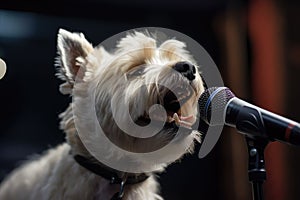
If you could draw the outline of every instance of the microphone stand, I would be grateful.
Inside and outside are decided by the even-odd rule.
[[[268,143],[268,140],[259,137],[255,138],[251,138],[247,136],[246,137],[247,144],[248,150],[248,154],[249,158],[248,165],[248,173],[249,181],[251,182],[252,186],[252,194],[253,200],[263,200],[264,198],[263,188],[263,184],[266,179],[265,161],[264,156],[264,150]]]
[[[245,133],[246,137],[248,152],[249,161],[248,162],[248,174],[249,180],[252,185],[252,194],[253,200],[264,200],[263,184],[266,179],[265,161],[264,156],[264,151],[266,147],[270,140],[266,133],[264,120],[263,120],[261,112],[258,109],[246,106],[243,106],[237,114],[235,126],[240,133]]]

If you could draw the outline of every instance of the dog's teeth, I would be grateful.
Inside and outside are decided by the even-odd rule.
[[[174,121],[175,119],[170,116],[168,116],[167,120],[169,123]]]
[[[174,119],[176,124],[179,125],[180,125],[180,121],[179,117],[177,113],[174,113],[173,118]]]
[[[185,121],[181,120],[182,117],[179,117],[177,113],[174,113],[173,118],[174,119],[176,124],[179,126],[183,126],[189,129],[191,129],[192,123]],[[191,117],[183,117],[183,119],[188,119]]]
[[[175,120],[179,120],[179,117],[177,113],[175,113],[174,112],[173,117]]]
[[[189,129],[191,129],[192,124],[188,122],[181,120],[180,119],[177,113],[174,113],[173,118],[174,119],[176,124],[180,126],[183,126]]]

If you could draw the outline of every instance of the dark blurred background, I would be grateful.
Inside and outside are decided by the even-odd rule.
[[[54,59],[56,55],[56,36],[59,28],[64,28],[70,31],[79,31],[84,33],[89,41],[96,45],[111,36],[128,29],[153,26],[173,29],[191,37],[204,47],[218,66],[225,83],[239,97],[294,120],[300,121],[299,89],[300,61],[300,2],[277,0],[234,0],[230,1],[220,0],[201,1],[157,0],[147,1],[87,0],[83,1],[67,0],[38,1],[34,0],[0,0],[0,57],[7,62],[7,73],[0,82],[1,99],[0,120],[0,181],[14,168],[28,158],[64,141],[64,134],[59,129],[58,114],[63,111],[71,100],[70,97],[61,95],[58,91],[58,87],[61,82],[55,78]],[[183,161],[172,165],[160,177],[162,195],[166,200],[197,199],[215,199],[246,200],[251,199],[251,189],[247,175],[247,150],[243,136],[226,127],[219,141],[211,153],[203,159],[198,159],[197,154],[184,157]],[[300,148],[274,142],[266,148],[266,165],[268,179],[264,185],[266,200],[300,200]]]

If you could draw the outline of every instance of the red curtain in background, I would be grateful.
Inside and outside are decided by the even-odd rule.
[[[285,89],[284,57],[282,45],[283,42],[281,18],[276,6],[272,0],[256,0],[250,1],[249,10],[249,34],[252,52],[252,75],[253,101],[259,106],[279,114],[283,114],[285,110],[284,105],[284,87]],[[285,161],[284,159],[285,145],[275,142],[269,144],[265,152],[267,176],[267,180],[265,183],[265,200],[285,200],[289,199],[287,189],[287,175],[285,172]]]

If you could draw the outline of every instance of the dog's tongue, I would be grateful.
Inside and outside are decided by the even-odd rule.
[[[192,125],[192,120],[193,122],[194,117],[193,115],[187,116],[178,116],[178,114],[176,113],[174,113],[173,118],[174,119],[176,124],[180,126],[182,126],[186,128],[191,129]]]
[[[193,115],[189,115],[191,116],[180,116],[180,119],[184,121],[189,121],[193,120]]]

